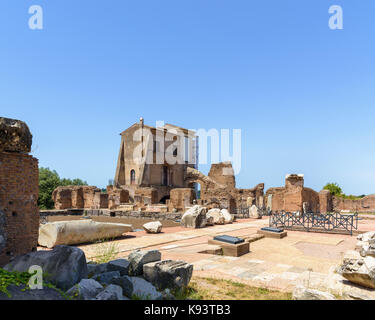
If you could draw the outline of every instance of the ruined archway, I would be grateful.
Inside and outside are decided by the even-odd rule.
[[[200,200],[200,204],[209,206],[210,204],[215,205],[219,202],[221,208],[225,208],[232,213],[236,213],[237,209],[247,205],[248,199],[252,199],[259,208],[263,207],[264,184],[262,183],[251,189],[239,189],[235,188],[234,181],[233,179],[229,179],[229,181],[226,185],[224,182],[219,182],[213,179],[213,177],[207,176],[195,169],[188,167],[185,179],[188,186],[194,183],[198,183],[201,185]],[[226,168],[229,166],[226,163]]]

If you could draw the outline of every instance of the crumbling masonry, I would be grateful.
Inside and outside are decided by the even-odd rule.
[[[32,136],[26,124],[22,121],[4,118],[0,118],[0,266],[5,265],[12,257],[36,250],[37,246],[39,221],[39,210],[37,205],[38,193],[38,160],[29,154],[32,142]]]
[[[322,213],[346,211],[351,212],[375,212],[375,195],[370,195],[360,199],[351,200],[331,195],[328,190],[323,190],[317,192],[309,188],[304,187],[304,175],[291,174],[286,176],[285,183],[285,187],[269,188],[266,193],[265,198],[266,211],[270,212],[279,213],[283,211],[286,212],[318,212]]]
[[[169,124],[157,128],[146,125],[143,118],[121,133],[121,140],[114,182],[114,186],[107,187],[107,193],[101,193],[97,187],[76,187],[70,186],[57,188],[53,193],[53,199],[55,203],[55,209],[105,209],[124,211],[140,211],[164,213],[169,212],[181,212],[192,206],[196,202],[209,208],[218,207],[227,209],[232,213],[236,213],[236,209],[249,207],[254,204],[260,208],[264,206],[263,194],[264,190],[264,184],[258,184],[254,189],[237,189],[232,164],[228,162],[213,164],[207,177],[197,170],[198,156],[198,139],[194,132],[181,127]],[[174,163],[168,163],[167,158],[172,156],[170,150],[173,146],[173,158],[181,160]],[[135,160],[143,156],[147,159],[154,160],[149,163],[139,163]],[[149,132],[143,139],[134,139],[138,132]],[[200,199],[197,199],[197,184],[201,185]],[[180,144],[183,140],[186,143],[184,147]],[[162,159],[160,163],[155,160]]]
[[[264,190],[264,184],[258,184],[255,188],[249,189],[237,189],[233,169],[230,162],[213,164],[209,173],[208,177],[194,168],[188,167],[184,176],[184,182],[192,188],[176,188],[170,189],[168,197],[165,204],[159,202],[158,189],[155,187],[138,187],[134,189],[134,196],[131,198],[128,190],[112,186],[107,186],[107,193],[102,193],[98,188],[90,186],[72,186],[58,187],[53,193],[53,199],[55,203],[55,209],[100,209],[107,208],[113,210],[157,212],[182,212],[191,207],[195,201],[196,202],[208,208],[223,208],[227,209],[232,213],[236,213],[236,209],[242,207],[246,208],[254,204],[261,208],[264,206],[263,194]],[[197,182],[201,187],[200,199],[196,199],[196,193],[194,187]]]
[[[342,210],[366,212],[375,212],[375,195],[365,197],[359,200],[350,200],[332,196],[326,189],[318,192],[304,186],[304,175],[289,174],[285,180],[285,186],[268,189],[264,197],[264,184],[261,183],[250,189],[236,189],[236,182],[231,162],[212,164],[209,173],[205,175],[197,170],[198,148],[198,138],[195,133],[186,129],[169,124],[157,128],[146,125],[143,118],[121,133],[121,140],[114,182],[114,186],[108,186],[106,194],[96,187],[84,186],[77,187],[71,186],[57,188],[53,194],[56,209],[107,209],[117,211],[132,211],[152,213],[182,212],[196,203],[209,208],[225,208],[231,213],[246,213],[254,205],[259,209],[271,212],[319,212],[323,213]],[[173,156],[182,161],[171,164],[165,159],[172,154],[167,149],[173,145]],[[134,139],[138,132],[149,133],[140,139]],[[182,148],[178,142],[187,141],[188,148]],[[152,161],[144,163],[138,161],[142,156]],[[197,197],[197,185],[200,185],[200,198]],[[160,163],[154,162],[159,158],[164,159]],[[178,131],[178,135],[172,134],[173,130]],[[166,143],[161,143],[164,138]]]

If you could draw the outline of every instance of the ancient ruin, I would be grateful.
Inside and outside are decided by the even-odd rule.
[[[22,121],[5,118],[0,118],[0,266],[6,264],[12,257],[32,251],[36,250],[37,246],[39,221],[39,211],[37,203],[38,195],[38,160],[30,155],[32,140],[32,136],[27,125]]]
[[[182,188],[169,188],[167,196],[164,196],[165,202],[159,199],[159,186],[155,185],[142,187],[134,187],[133,192],[133,196],[129,196],[130,192],[122,187],[107,186],[107,192],[103,193],[100,189],[94,186],[64,186],[56,188],[53,193],[52,197],[55,203],[55,210],[70,209],[108,209],[118,211],[133,211],[156,212],[184,212],[195,203],[203,205],[209,209],[214,208],[218,208],[227,209],[230,213],[234,214],[241,208],[245,209],[247,213],[250,206],[255,206],[260,209],[264,208],[263,199],[264,184],[258,184],[254,189],[237,189],[235,186],[235,179],[231,163],[226,161],[225,163],[213,164],[209,173],[208,177],[196,169],[188,167],[184,176],[184,184],[194,186],[194,188],[180,187]],[[197,199],[195,184],[201,184],[200,199]],[[226,175],[220,174],[223,171]]]
[[[59,210],[62,209],[72,209],[90,208],[95,209],[104,208],[108,208],[108,195],[102,193],[100,189],[96,187],[92,186],[60,186],[55,189],[52,195],[52,198],[55,204],[55,209]]]
[[[94,186],[69,186],[59,187],[54,191],[52,196],[56,210],[110,210],[106,214],[113,216],[121,215],[131,212],[160,215],[171,213],[183,213],[196,204],[203,206],[208,210],[215,208],[226,209],[231,214],[241,214],[248,217],[259,218],[265,214],[285,212],[310,213],[321,213],[347,211],[354,212],[375,212],[375,194],[355,200],[334,196],[327,190],[322,190],[318,192],[304,186],[304,174],[290,174],[285,177],[285,187],[275,187],[268,189],[264,195],[264,184],[261,183],[250,189],[240,189],[236,187],[236,182],[233,168],[230,162],[213,163],[207,176],[197,169],[198,151],[198,139],[193,131],[169,124],[156,128],[144,124],[142,119],[121,133],[121,141],[114,183],[108,186],[105,192]]]
[[[309,211],[316,212],[320,210],[319,201],[319,194],[313,190],[309,188],[304,188],[304,176],[301,174],[291,174],[286,176],[285,181],[285,187],[271,188],[267,190],[266,195],[266,207],[268,211],[273,212],[279,212],[283,211],[288,212],[299,212],[303,213],[304,202],[305,204],[305,209]]]
[[[8,119],[0,124],[0,140],[4,139],[0,151],[0,263],[7,270],[25,271],[37,261],[45,272],[51,273],[53,283],[73,299],[126,300],[136,296],[154,299],[174,299],[169,290],[186,287],[194,273],[214,270],[215,274],[227,275],[267,286],[269,281],[274,285],[286,283],[293,288],[293,299],[332,300],[339,294],[348,299],[360,299],[375,298],[367,289],[374,289],[374,231],[359,236],[355,252],[349,250],[341,261],[338,252],[341,246],[351,249],[353,239],[341,238],[368,228],[368,222],[362,224],[361,229],[353,228],[355,215],[345,213],[340,215],[340,211],[375,212],[375,195],[353,200],[334,196],[327,190],[315,191],[304,186],[304,176],[300,174],[286,175],[284,187],[271,188],[264,192],[263,182],[250,189],[238,189],[231,162],[214,163],[206,176],[195,165],[187,163],[138,165],[125,159],[141,144],[151,143],[146,139],[137,143],[129,142],[129,133],[138,128],[145,130],[143,120],[123,132],[115,182],[104,190],[93,186],[60,186],[51,194],[56,208],[50,211],[51,215],[64,215],[64,221],[41,222],[38,240],[38,161],[28,154],[31,134],[23,123]],[[85,262],[103,258],[104,238],[114,248],[121,244],[121,250],[115,253],[117,259],[98,264]],[[59,292],[48,288],[40,291],[36,296],[48,299],[64,299]],[[152,149],[146,147],[145,155],[175,154],[166,149],[162,152],[160,147],[152,141]],[[315,279],[313,287],[304,280],[311,267],[313,262],[315,274],[322,278],[322,284]],[[336,267],[336,274],[319,273],[322,266],[332,268],[332,260],[322,258],[332,254]],[[165,224],[165,219],[173,219],[174,226],[190,228],[188,237],[185,231],[176,231]],[[122,219],[140,219],[142,229],[136,229]],[[329,238],[306,236],[309,231],[331,233]],[[10,289],[15,298],[22,296],[22,285]],[[196,141],[195,135],[180,127],[187,140]],[[150,128],[153,140],[159,130],[165,135],[165,128]],[[142,249],[153,246],[160,247],[165,259],[161,261],[161,251]],[[197,236],[206,240],[197,245]],[[94,218],[103,219],[112,223],[95,221]],[[293,239],[288,240],[287,233],[293,233]],[[240,265],[229,258],[239,259]],[[42,248],[37,251],[37,240]],[[292,232],[301,232],[300,237]],[[0,291],[0,299],[4,298]]]
[[[198,203],[207,207],[208,209],[213,208],[225,208],[231,213],[236,213],[236,209],[245,208],[246,210],[253,205],[256,205],[259,209],[264,207],[263,195],[264,189],[264,184],[262,183],[251,189],[237,189],[236,186],[234,173],[231,162],[222,162],[224,163],[212,164],[208,176],[205,175],[193,168],[188,168],[187,171],[186,180],[190,183],[199,183],[201,187],[200,199]]]
[[[307,212],[317,212],[321,213],[346,211],[349,212],[375,212],[375,195],[371,195],[358,199],[346,199],[338,196],[334,196],[327,190],[322,190],[318,192],[304,186],[304,175],[300,174],[288,174],[285,179],[285,187],[281,187],[271,188],[266,191],[265,198],[266,211],[275,213],[284,212],[298,212],[302,213]]]
[[[209,209],[215,208],[226,209],[232,214],[242,211],[248,213],[249,208],[254,205],[262,211],[264,207],[264,184],[259,184],[251,189],[237,189],[234,173],[231,162],[213,163],[207,176],[197,170],[197,138],[194,132],[167,123],[164,127],[156,128],[145,125],[143,119],[121,133],[121,142],[114,184],[107,187],[106,193],[94,186],[67,186],[59,187],[54,191],[52,196],[56,210],[73,209],[107,209],[118,212],[134,212],[161,213],[184,212],[195,204],[199,204]],[[176,164],[171,164],[167,159],[172,156],[176,159]],[[143,157],[149,160],[143,164],[136,161]],[[198,185],[200,185],[200,198],[197,198]],[[140,130],[141,132],[139,139],[135,138]],[[159,157],[163,162],[158,162]],[[181,141],[187,144],[182,145]],[[143,132],[147,130],[147,135]]]
[[[166,199],[170,199],[170,191],[175,188],[186,188],[190,186],[185,179],[186,169],[195,167],[196,157],[197,139],[194,132],[183,128],[168,124],[162,127],[155,128],[144,124],[144,120],[142,118],[140,122],[136,123],[121,133],[121,141],[116,171],[114,182],[115,186],[120,187],[129,191],[130,198],[135,199],[137,189],[142,188],[154,188],[153,195],[148,201],[151,200],[151,204],[166,203]],[[171,162],[172,157],[175,160],[173,165]],[[140,161],[143,157],[145,161]]]

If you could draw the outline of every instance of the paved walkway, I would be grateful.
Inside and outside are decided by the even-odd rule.
[[[212,277],[224,279],[230,279],[252,285],[291,292],[296,285],[301,284],[316,288],[330,288],[340,294],[346,285],[339,275],[334,274],[334,269],[341,261],[344,253],[348,250],[353,250],[357,241],[356,236],[288,231],[288,236],[282,239],[276,239],[264,238],[251,243],[249,253],[240,257],[229,257],[199,253],[207,245],[207,241],[216,235],[224,234],[242,237],[255,234],[259,228],[268,225],[268,218],[259,220],[249,219],[241,220],[232,224],[209,227],[201,229],[187,229],[180,227],[165,228],[161,234],[148,235],[143,232],[136,232],[122,239],[113,241],[119,249],[118,257],[127,257],[134,249],[157,249],[161,251],[163,259],[174,259],[183,260],[194,264],[194,277]],[[97,244],[79,246],[85,251],[88,261],[98,254]],[[375,220],[360,220],[359,225],[360,232],[364,231],[375,230]]]

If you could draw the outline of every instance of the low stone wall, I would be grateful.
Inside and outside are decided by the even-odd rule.
[[[375,195],[370,195],[363,198],[354,200],[341,198],[342,197],[332,197],[333,212],[334,211],[339,211],[343,210],[347,211],[356,212],[371,213],[375,212]]]
[[[149,212],[141,212],[137,211],[127,212],[119,211],[115,211],[115,216],[118,217],[131,218],[148,219],[153,218],[151,219],[164,220],[170,220],[175,221],[180,220],[183,214],[184,213],[169,213]]]
[[[71,215],[86,216],[98,216],[115,217],[130,218],[149,219],[166,220],[179,221],[184,213],[167,213],[155,212],[133,211],[110,210],[108,209],[88,209],[72,210],[66,209],[68,210],[45,210],[41,211],[40,216],[40,222],[42,223],[46,222],[48,216],[67,216]]]

